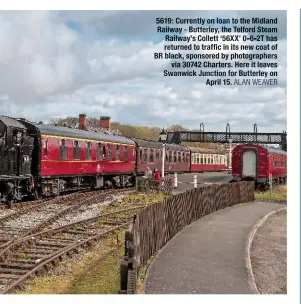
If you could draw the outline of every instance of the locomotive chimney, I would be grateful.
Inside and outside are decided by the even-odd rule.
[[[101,116],[100,119],[99,124],[100,128],[107,129],[105,130],[110,130],[110,122],[111,118],[107,116]]]
[[[86,130],[86,114],[79,114],[79,129],[84,130]]]

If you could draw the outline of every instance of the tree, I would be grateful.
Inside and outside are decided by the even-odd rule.
[[[168,131],[173,132],[182,131],[186,131],[189,130],[185,128],[180,125],[172,125],[169,129],[168,127]]]
[[[69,116],[70,117],[62,118],[53,118],[50,120],[50,124],[60,126],[66,126],[66,125],[71,128],[77,128],[78,126],[78,119],[77,117],[73,117]]]

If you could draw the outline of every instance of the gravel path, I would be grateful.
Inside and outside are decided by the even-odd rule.
[[[255,282],[257,286],[259,293],[264,294],[287,294],[287,219],[286,210],[272,216],[260,227],[255,236],[252,243],[250,255],[254,276]]]

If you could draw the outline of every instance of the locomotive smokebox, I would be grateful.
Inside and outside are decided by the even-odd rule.
[[[84,130],[86,130],[86,121],[87,123],[86,118],[86,114],[79,114],[79,129]]]
[[[99,124],[100,128],[107,129],[105,130],[110,130],[110,122],[111,118],[107,116],[101,116],[100,119]]]

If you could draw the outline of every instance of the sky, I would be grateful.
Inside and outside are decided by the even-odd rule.
[[[86,113],[88,117],[110,116],[115,121],[126,124],[166,127],[176,124],[192,129],[197,129],[203,122],[205,131],[225,131],[228,122],[232,132],[253,132],[253,123],[257,124],[258,132],[281,132],[286,129],[286,12],[282,11],[0,11],[0,114],[16,117],[24,117],[31,120],[46,122],[55,117],[76,116],[80,113]],[[153,60],[153,53],[164,50],[164,35],[156,33],[156,17],[207,18],[237,18],[242,17],[255,17],[278,18],[278,68],[278,86],[206,86],[204,80],[198,77],[163,77],[163,72],[171,63],[167,60]]]

